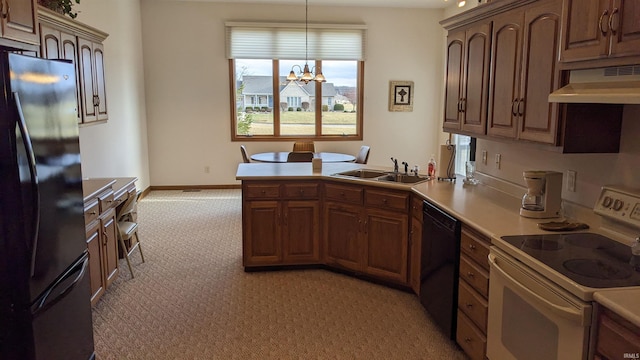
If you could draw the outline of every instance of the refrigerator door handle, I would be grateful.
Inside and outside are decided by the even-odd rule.
[[[27,245],[32,254],[31,265],[31,276],[34,276],[35,270],[35,262],[37,247],[37,241],[39,233],[40,217],[40,202],[39,183],[36,165],[35,157],[30,136],[27,128],[25,119],[23,113],[18,92],[12,92],[18,116],[18,127],[22,136],[23,144],[27,154],[26,158],[28,162],[31,180],[32,190],[32,208],[33,213],[31,217],[32,221],[31,228],[32,235],[31,239],[31,243]]]
[[[89,257],[87,252],[85,252],[80,260],[70,269],[66,272],[57,280],[41,295],[35,300],[31,307],[31,311],[34,317],[36,317],[54,305],[68,295],[84,276],[86,274],[89,262]],[[76,272],[77,274],[71,284],[67,285],[67,287],[56,295],[53,299],[48,299],[57,288],[68,281]]]

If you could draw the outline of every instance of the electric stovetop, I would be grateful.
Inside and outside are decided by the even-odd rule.
[[[625,245],[602,235],[594,233],[586,232],[582,233],[530,235],[503,236],[501,239],[577,283],[584,286],[594,288],[604,288],[640,286],[640,272],[630,264],[631,252],[630,246]]]

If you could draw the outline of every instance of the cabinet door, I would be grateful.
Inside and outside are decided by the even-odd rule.
[[[283,231],[283,257],[284,263],[290,264],[303,263],[318,263],[320,260],[320,234],[319,227],[320,213],[318,200],[310,200],[308,201],[290,201],[283,203],[284,222]]]
[[[610,55],[615,57],[635,55],[634,56],[640,55],[640,2],[633,0],[613,0],[613,7],[611,10],[612,15],[610,33],[611,39],[610,48]]]
[[[36,15],[36,0],[3,0],[0,19],[2,33],[1,37],[31,44],[39,44],[38,29]]]
[[[562,4],[555,0],[546,0],[538,3],[526,9],[523,31],[523,43],[522,64],[523,68],[520,95],[520,101],[516,106],[520,119],[518,139],[550,144],[558,144],[558,103],[549,103],[548,95],[560,87],[560,78],[561,72],[557,65],[561,25],[560,20],[561,16]]]
[[[360,239],[361,235],[361,207],[328,202],[325,207],[324,226],[324,240],[326,248],[326,263],[332,265],[338,265],[345,268],[358,271],[361,270],[361,266],[363,250]]]
[[[106,287],[110,286],[113,281],[117,278],[118,272],[118,251],[117,230],[118,232],[115,216],[115,210],[110,208],[107,212],[101,215],[102,237],[104,251],[103,252],[105,283]]]
[[[96,116],[99,121],[108,119],[107,106],[106,89],[104,67],[104,48],[102,44],[93,43],[94,78],[95,82],[95,98]]]
[[[521,66],[522,32],[522,23],[524,19],[524,13],[519,9],[494,17],[493,26],[491,70],[489,95],[487,135],[509,138],[515,138],[517,134],[518,115],[515,109],[519,93]]]
[[[40,30],[41,34],[41,57],[48,59],[60,59],[62,51],[61,32],[58,30],[41,24]]]
[[[103,258],[102,251],[103,247],[102,245],[100,223],[99,221],[94,221],[91,226],[88,227],[86,236],[87,248],[89,256],[89,273],[90,277],[91,299],[92,305],[95,305],[103,294],[105,290],[105,280],[103,276],[102,263],[103,263],[102,258]]]
[[[489,73],[491,34],[491,25],[488,23],[482,23],[469,28],[466,32],[463,85],[463,94],[461,107],[462,123],[462,130],[477,134],[486,134],[487,101]]]
[[[280,263],[282,259],[282,249],[280,237],[281,230],[279,204],[277,201],[247,201],[245,205],[243,224],[243,266],[276,264]]]
[[[460,130],[460,118],[462,90],[463,66],[463,55],[465,31],[450,32],[447,38],[447,62],[446,69],[445,100],[445,114],[443,126],[444,131],[451,130]]]
[[[80,38],[78,40],[79,62],[80,83],[82,84],[82,88],[80,89],[81,105],[82,117],[84,123],[92,122],[98,120],[97,109],[95,105],[96,100],[95,91],[94,65],[93,56],[93,45],[90,41]]]
[[[364,271],[369,274],[407,284],[408,250],[408,216],[404,213],[376,210],[367,210],[365,222],[365,247],[366,258],[364,262]]]
[[[562,48],[560,61],[567,62],[601,58],[607,56],[609,39],[608,34],[608,22],[611,10],[609,8],[609,0],[564,0],[563,20],[565,25],[565,31],[561,43]]]

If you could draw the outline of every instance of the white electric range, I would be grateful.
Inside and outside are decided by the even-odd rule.
[[[640,191],[613,187],[603,187],[600,197],[594,208],[594,212],[603,217],[603,226],[598,229],[580,232],[506,236],[492,239],[492,245],[489,259],[491,267],[490,278],[489,312],[487,356],[491,359],[587,359],[591,353],[589,342],[594,315],[592,303],[594,292],[599,291],[640,288],[640,272],[630,262],[632,256],[630,245],[640,233]],[[525,323],[532,329],[523,332],[521,328]]]

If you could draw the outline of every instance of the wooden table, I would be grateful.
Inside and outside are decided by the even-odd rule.
[[[260,162],[281,163],[286,163],[289,152],[285,151],[281,152],[271,152],[257,153],[250,156],[251,160]],[[318,157],[321,158],[323,163],[336,162],[351,162],[355,161],[355,156],[348,154],[328,152],[319,152],[314,154],[314,157]]]

